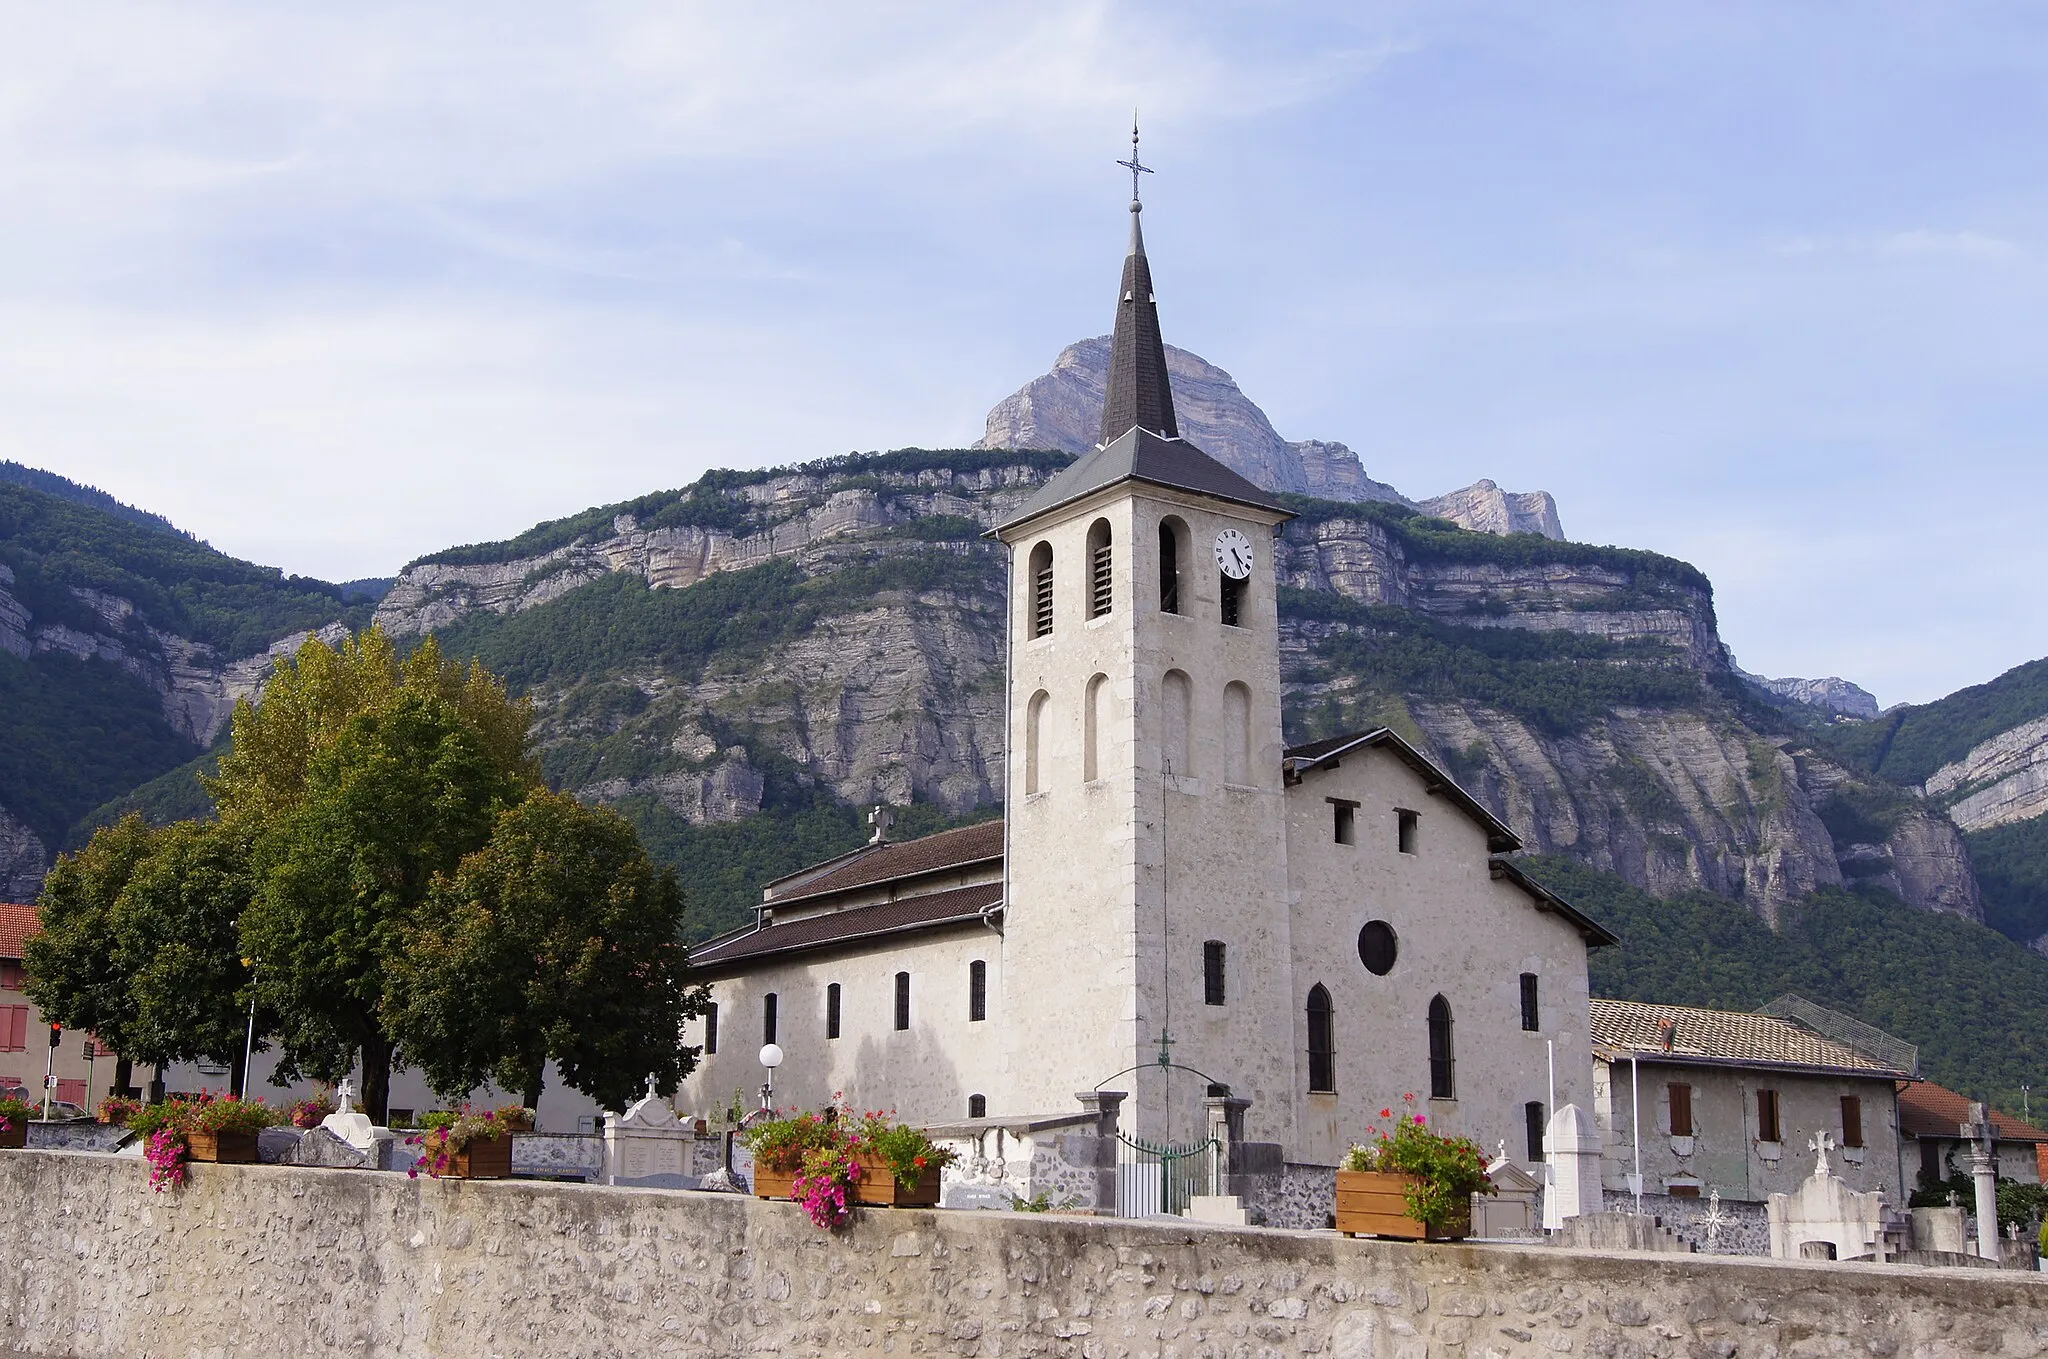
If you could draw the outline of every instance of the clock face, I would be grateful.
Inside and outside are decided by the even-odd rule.
[[[1242,580],[1248,577],[1253,567],[1253,546],[1251,540],[1239,530],[1231,528],[1220,532],[1215,539],[1215,557],[1221,573],[1233,579]]]

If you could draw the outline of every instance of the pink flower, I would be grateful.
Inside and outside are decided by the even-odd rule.
[[[1419,1114],[1413,1116],[1414,1123],[1419,1126],[1426,1124],[1426,1116]]]

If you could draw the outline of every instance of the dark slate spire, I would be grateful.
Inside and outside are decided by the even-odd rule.
[[[1151,171],[1138,161],[1138,130],[1134,119],[1132,160],[1120,162],[1134,174],[1129,250],[1123,268],[1108,377],[1101,441],[1105,446],[1135,427],[1169,438],[1178,437],[1162,338],[1142,236],[1138,176]]]

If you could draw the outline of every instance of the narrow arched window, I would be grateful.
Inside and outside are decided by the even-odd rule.
[[[1226,946],[1223,941],[1207,940],[1203,946],[1204,1001],[1206,1005],[1221,1006],[1226,1005]]]
[[[1160,608],[1162,612],[1174,614],[1182,613],[1180,585],[1182,526],[1177,519],[1169,518],[1161,520],[1159,529],[1160,583]]]
[[[1428,1027],[1431,1099],[1455,1099],[1455,1067],[1452,1012],[1448,1001],[1440,994],[1433,998],[1428,1007]]]
[[[1107,616],[1111,611],[1113,599],[1111,527],[1107,519],[1098,519],[1090,528],[1087,541],[1090,586],[1089,595],[1089,617]]]
[[[1334,1012],[1330,994],[1321,983],[1312,986],[1308,995],[1306,1009],[1308,1041],[1309,1091],[1319,1093],[1335,1093],[1334,1056]]]
[[[1050,543],[1041,542],[1033,548],[1029,561],[1029,581],[1032,605],[1030,624],[1030,635],[1035,638],[1050,635],[1053,627],[1053,555]]]
[[[1046,707],[1049,701],[1049,694],[1043,689],[1033,694],[1027,704],[1024,740],[1024,793],[1028,795],[1038,793],[1042,786],[1041,762],[1042,732]]]
[[[1224,697],[1224,718],[1222,735],[1225,746],[1225,782],[1238,785],[1250,784],[1250,690],[1238,681],[1226,686]]]
[[[1189,677],[1181,670],[1169,670],[1162,683],[1164,734],[1162,755],[1165,774],[1190,777],[1193,772],[1190,761],[1190,733],[1192,725],[1192,686]]]
[[[1093,781],[1103,776],[1102,745],[1106,738],[1108,681],[1106,675],[1098,674],[1089,679],[1085,692],[1084,707],[1084,762],[1083,776],[1085,781]]]
[[[777,1043],[777,1021],[778,997],[776,993],[766,993],[763,998],[763,1023],[762,1028],[764,1045]]]
[[[895,1005],[894,1026],[898,1031],[910,1029],[910,1003],[911,997],[910,984],[911,980],[909,972],[897,972],[895,976]]]
[[[841,1003],[842,995],[841,984],[835,982],[828,985],[826,991],[826,1039],[838,1039],[841,1035]]]
[[[719,1008],[716,1002],[707,1002],[704,1013],[704,1051],[706,1055],[715,1055],[718,1050],[718,1030]]]
[[[1540,1031],[1539,983],[1537,973],[1523,973],[1520,977],[1521,1028],[1526,1031]]]
[[[969,1095],[967,1105],[967,1116],[972,1119],[978,1119],[987,1117],[987,1104],[985,1095],[976,1093]]]
[[[1544,1105],[1540,1102],[1532,1101],[1525,1104],[1525,1139],[1526,1159],[1532,1162],[1544,1161],[1544,1148],[1547,1120]]]
[[[985,1021],[987,1014],[987,970],[985,961],[977,959],[970,962],[969,973],[968,1017],[970,1022]]]

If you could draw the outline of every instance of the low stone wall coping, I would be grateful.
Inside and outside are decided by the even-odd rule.
[[[1792,1359],[1841,1353],[1912,1359],[2048,1353],[2048,1279],[1989,1271],[1571,1251],[1542,1246],[1381,1243],[1310,1232],[1016,1213],[866,1210],[843,1232],[820,1233],[797,1205],[726,1195],[523,1181],[467,1182],[282,1166],[196,1166],[185,1189],[153,1195],[136,1160],[68,1151],[0,1153],[0,1350],[79,1359],[147,1354],[464,1356],[926,1353],[1025,1355],[1253,1354],[1331,1359],[1584,1355],[1600,1359]]]

